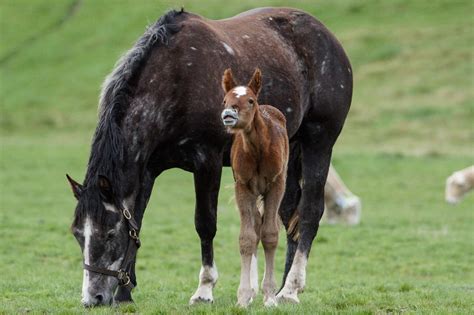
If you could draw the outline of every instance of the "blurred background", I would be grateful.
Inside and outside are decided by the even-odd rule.
[[[228,1],[36,0],[0,0],[0,232],[0,313],[23,312],[80,311],[80,291],[82,276],[80,249],[69,230],[75,203],[64,176],[66,171],[81,183],[86,169],[90,142],[97,120],[97,107],[101,84],[121,54],[131,47],[147,26],[169,9],[180,8],[213,19],[226,18],[252,8],[264,6],[289,6],[305,10],[323,22],[339,39],[352,62],[354,77],[354,95],[350,113],[333,155],[333,163],[350,189],[363,200],[363,214],[360,226],[322,226],[314,245],[308,269],[307,287],[299,306],[283,306],[281,311],[364,312],[467,312],[473,304],[474,276],[474,194],[469,195],[456,208],[444,202],[445,179],[454,171],[474,164],[474,1],[408,0],[379,1],[375,0]],[[216,259],[221,275],[215,293],[216,303],[212,306],[186,307],[195,287],[200,266],[199,240],[193,225],[194,197],[192,175],[179,170],[170,170],[158,178],[144,221],[142,236],[143,244],[138,260],[138,287],[135,296],[137,303],[124,311],[151,312],[158,309],[164,312],[233,312],[239,272],[238,239],[239,218],[234,206],[231,169],[226,169],[222,181],[216,242]],[[283,270],[285,241],[281,237],[277,262],[278,278]],[[254,310],[263,308],[259,300]]]

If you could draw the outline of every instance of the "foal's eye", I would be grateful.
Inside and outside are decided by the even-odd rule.
[[[248,101],[251,105],[252,103],[253,105],[254,101],[253,99],[249,99]]]

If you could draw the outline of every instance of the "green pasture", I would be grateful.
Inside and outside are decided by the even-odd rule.
[[[474,163],[474,1],[349,0],[251,1],[195,1],[69,0],[0,0],[0,314],[35,313],[82,313],[239,314],[392,313],[473,314],[474,296],[474,193],[456,207],[444,203],[444,181],[452,172]],[[282,305],[270,311],[263,307],[261,295],[247,311],[235,307],[240,267],[238,244],[239,219],[233,199],[231,170],[225,168],[222,181],[218,217],[218,232],[215,242],[216,261],[220,277],[214,292],[215,304],[189,307],[187,302],[197,286],[200,258],[199,238],[194,230],[194,196],[192,174],[172,169],[158,178],[145,216],[137,268],[139,285],[134,294],[135,304],[111,308],[83,309],[80,303],[82,260],[80,249],[69,230],[75,203],[64,176],[66,172],[82,182],[89,153],[90,140],[96,124],[98,98],[101,83],[118,58],[143,32],[145,28],[167,10],[181,7],[211,18],[224,18],[258,6],[291,6],[306,10],[324,22],[340,40],[353,63],[355,82],[353,106],[334,153],[334,164],[349,187],[363,200],[362,224],[355,227],[323,225],[314,244],[307,272],[307,288],[300,297],[301,305]],[[282,231],[276,263],[279,283],[283,270],[285,244]],[[260,255],[260,277],[263,273],[263,259]]]

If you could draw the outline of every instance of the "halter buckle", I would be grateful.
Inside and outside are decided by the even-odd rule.
[[[135,229],[131,229],[130,231],[129,229],[129,235],[132,239],[137,240],[138,240],[138,234],[136,230]]]
[[[117,278],[119,281],[119,285],[123,286],[127,286],[130,282],[130,277],[127,272],[121,269],[119,270],[118,271]]]
[[[124,210],[123,208],[123,214],[126,219],[129,220],[131,219],[131,214],[129,210],[125,208]]]

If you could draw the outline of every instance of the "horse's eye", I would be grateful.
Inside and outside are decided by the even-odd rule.
[[[115,236],[115,231],[113,230],[111,230],[107,232],[107,240],[110,240],[114,238]]]
[[[253,105],[254,101],[253,99],[249,99],[248,101],[251,105],[252,103]]]

